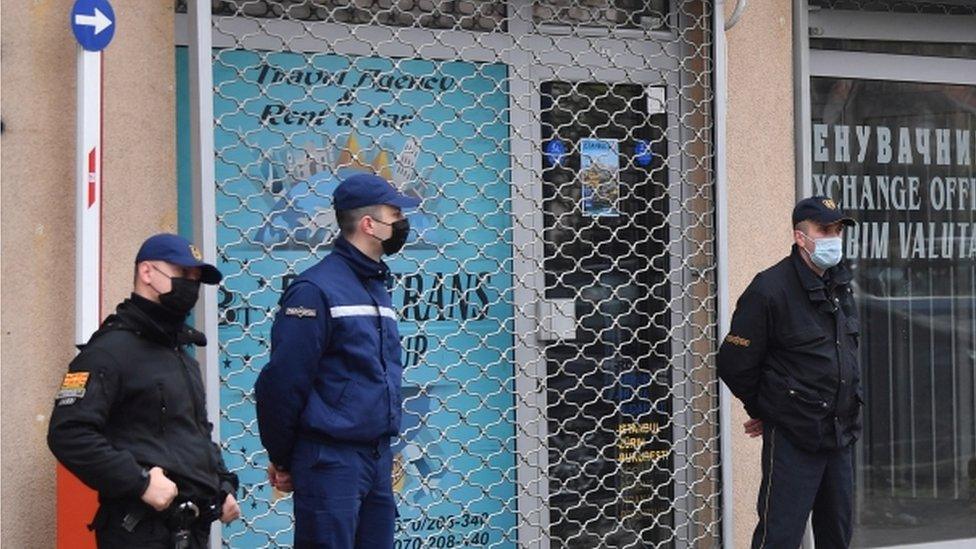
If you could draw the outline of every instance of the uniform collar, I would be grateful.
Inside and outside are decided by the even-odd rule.
[[[189,345],[206,346],[206,338],[204,334],[185,324],[184,319],[176,317],[160,305],[133,293],[130,297],[118,305],[115,313],[107,318],[101,327],[107,331],[114,329],[126,329],[146,338],[166,346],[183,345]]]
[[[791,255],[792,260],[803,285],[806,290],[815,290],[823,288],[827,285],[836,286],[841,286],[849,284],[853,278],[853,274],[848,266],[846,261],[843,260],[836,266],[826,270],[823,277],[818,276],[806,263],[802,257],[798,247],[794,243]]]
[[[838,265],[830,269],[825,273],[826,279],[831,286],[844,286],[849,284],[853,279],[853,274],[848,266],[846,261],[842,260]]]
[[[389,267],[382,261],[377,262],[368,257],[344,238],[340,237],[335,240],[334,249],[337,254],[338,253],[360,278],[374,278],[384,280],[389,276]]]
[[[828,286],[835,287],[847,285],[852,279],[852,273],[843,261],[836,266],[826,270],[823,277],[817,275],[806,263],[801,255],[798,245],[793,244],[791,256],[791,261],[796,271],[801,284],[808,294],[809,298],[812,302],[825,302],[823,306],[827,307],[829,299],[826,290]]]
[[[795,243],[792,248],[791,260],[800,280],[802,286],[809,292],[816,292],[825,288],[824,279],[815,273],[804,260],[798,247]]]

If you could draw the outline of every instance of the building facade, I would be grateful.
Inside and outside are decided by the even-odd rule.
[[[129,293],[130,259],[146,234],[167,230],[194,237],[226,275],[197,311],[213,342],[200,356],[208,382],[208,405],[229,466],[241,475],[243,519],[215,534],[229,547],[271,547],[290,544],[290,501],[266,486],[250,388],[264,362],[276,301],[293,276],[327,253],[336,229],[329,198],[338,180],[359,170],[377,173],[422,199],[405,252],[391,262],[405,352],[404,431],[396,446],[395,487],[400,501],[397,547],[731,547],[748,545],[759,482],[759,443],[740,434],[745,415],[714,377],[714,354],[735,299],[754,274],[789,253],[791,204],[801,195],[829,194],[863,222],[846,237],[845,250],[855,267],[861,308],[866,430],[857,450],[857,547],[934,543],[947,547],[976,539],[976,353],[976,169],[976,50],[974,2],[712,2],[663,0],[219,2],[200,7],[194,2],[116,2],[116,36],[103,55],[102,312]],[[3,215],[3,541],[16,546],[75,547],[84,542],[92,499],[53,463],[44,441],[51,396],[73,352],[74,226],[75,45],[65,24],[70,1],[4,6]]]

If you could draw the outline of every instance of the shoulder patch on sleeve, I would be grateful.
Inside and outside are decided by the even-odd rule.
[[[732,334],[728,334],[725,339],[726,342],[736,346],[745,347],[749,347],[751,343],[749,339],[738,336]]]
[[[301,318],[313,318],[317,317],[317,310],[310,308],[299,306],[293,306],[291,307],[286,307],[284,312],[285,316],[291,316]]]
[[[57,406],[62,406],[74,404],[85,396],[87,384],[90,376],[90,372],[68,372],[65,376],[55,398]]]

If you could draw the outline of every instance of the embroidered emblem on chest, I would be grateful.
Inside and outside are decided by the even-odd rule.
[[[301,318],[317,318],[317,310],[309,308],[299,306],[297,307],[287,307],[284,312],[285,312],[285,316],[289,316]]]

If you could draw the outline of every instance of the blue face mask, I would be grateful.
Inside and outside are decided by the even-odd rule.
[[[801,232],[803,237],[814,244],[814,251],[809,253],[811,261],[820,269],[826,270],[837,265],[842,258],[842,237],[828,237],[813,239]]]

